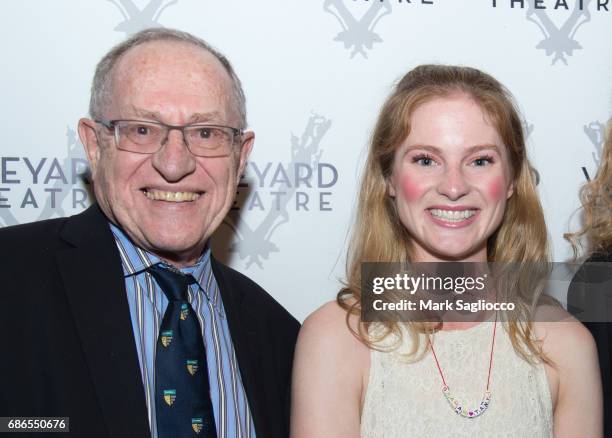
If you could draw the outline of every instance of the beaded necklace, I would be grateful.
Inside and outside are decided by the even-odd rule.
[[[429,343],[432,353],[434,359],[443,383],[442,391],[451,408],[457,414],[465,418],[475,418],[483,414],[489,407],[491,399],[491,393],[489,389],[490,385],[495,338],[497,322],[497,311],[496,313],[491,344],[490,357],[486,389],[479,407],[475,409],[469,409],[455,397],[451,394],[450,389],[445,380],[443,373],[436,355],[430,336]]]

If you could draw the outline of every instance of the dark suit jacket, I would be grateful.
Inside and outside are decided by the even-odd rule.
[[[593,336],[597,345],[604,395],[604,436],[612,438],[612,304],[612,287],[612,266],[606,266],[600,263],[612,263],[612,250],[605,254],[597,254],[588,259],[584,265],[578,270],[571,283],[568,292],[568,309],[578,317],[589,330]]]
[[[119,254],[106,219],[95,204],[80,215],[0,229],[0,330],[0,416],[55,416],[70,417],[70,437],[150,437],[144,393]],[[299,323],[270,296],[251,280],[217,261],[213,261],[213,270],[219,286],[242,378],[258,437],[288,437],[289,391],[293,354]]]

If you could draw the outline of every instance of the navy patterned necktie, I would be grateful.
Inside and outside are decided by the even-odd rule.
[[[169,302],[163,317],[156,347],[155,370],[155,397],[157,432],[159,438],[180,438],[193,436],[211,438],[217,437],[210,392],[207,363],[200,325],[196,314],[188,301],[188,286],[197,282],[192,275],[187,275],[167,265],[157,264],[148,268],[148,272],[153,276],[167,297]]]

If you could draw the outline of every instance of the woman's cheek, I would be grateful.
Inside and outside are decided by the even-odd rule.
[[[493,200],[500,200],[506,197],[506,191],[507,191],[505,179],[502,176],[483,181],[484,187],[484,192],[487,193],[488,197]]]
[[[419,200],[423,195],[426,190],[427,181],[422,178],[418,179],[413,175],[405,174],[400,178],[401,194],[406,202],[414,202]]]

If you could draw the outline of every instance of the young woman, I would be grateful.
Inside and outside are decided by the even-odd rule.
[[[349,257],[346,288],[339,293],[336,301],[326,304],[306,319],[299,337],[294,366],[291,433],[293,438],[356,437],[524,436],[595,437],[601,436],[601,391],[595,345],[589,333],[578,321],[532,323],[527,314],[479,323],[442,323],[431,333],[424,322],[367,324],[360,320],[361,288],[361,262],[478,262],[497,261],[523,263],[548,261],[546,229],[525,149],[521,122],[508,92],[497,80],[473,68],[426,65],[417,67],[402,78],[382,108],[373,136],[361,188],[356,225]],[[462,400],[458,410],[452,400]]]

